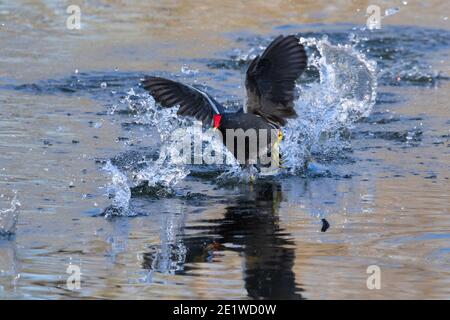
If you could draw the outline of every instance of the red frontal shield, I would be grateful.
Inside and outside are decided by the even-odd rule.
[[[214,122],[214,128],[217,129],[219,128],[221,121],[222,115],[218,114],[215,114],[213,118]]]

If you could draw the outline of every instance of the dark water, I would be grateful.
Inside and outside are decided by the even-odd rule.
[[[11,34],[1,34],[11,44],[1,51],[6,68],[0,75],[0,209],[5,217],[18,212],[17,227],[0,240],[0,298],[126,298],[130,299],[223,298],[278,299],[346,298],[448,298],[450,275],[449,165],[449,85],[448,59],[450,36],[448,29],[404,25],[386,26],[376,31],[361,30],[361,25],[344,23],[299,25],[279,23],[263,31],[234,28],[214,37],[222,40],[206,38],[207,48],[185,52],[189,39],[180,40],[179,53],[170,33],[148,45],[157,51],[150,66],[135,61],[121,64],[116,62],[140,55],[139,36],[116,45],[109,34],[103,42],[114,47],[110,64],[101,55],[93,58],[89,52],[72,72],[46,70],[49,76],[28,69],[23,76],[12,71],[17,64],[24,68],[30,56],[16,57],[13,51],[30,32],[52,28],[51,23],[45,27],[32,27],[14,42]],[[364,54],[364,59],[376,62],[376,102],[368,116],[343,122],[335,128],[339,133],[311,147],[311,158],[301,168],[248,183],[218,178],[228,168],[197,166],[179,169],[188,175],[169,187],[162,187],[174,169],[163,166],[148,167],[161,148],[158,129],[148,117],[159,109],[145,104],[139,82],[145,74],[156,74],[200,84],[231,109],[242,105],[242,76],[253,54],[260,53],[277,33],[295,33],[304,38],[321,40],[325,34],[332,45],[348,45],[351,51]],[[366,268],[371,265],[380,266],[382,277],[380,290],[368,290]],[[66,283],[68,265],[80,266],[81,289],[69,290]],[[311,65],[298,83],[304,89],[321,81],[318,68]],[[130,181],[143,170],[157,181],[148,187],[145,180]],[[344,56],[336,53],[333,66],[343,66]],[[320,54],[314,45],[307,45],[311,57]],[[38,59],[40,64],[51,65],[51,55]],[[317,133],[317,126],[311,126],[305,133]],[[21,206],[15,210],[14,191]],[[17,10],[14,6],[0,5],[11,11]]]

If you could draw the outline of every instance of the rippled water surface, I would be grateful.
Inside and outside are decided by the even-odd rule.
[[[66,30],[66,6],[57,1],[0,1],[0,241],[0,298],[39,299],[86,298],[165,299],[250,299],[281,298],[292,299],[450,298],[450,166],[449,55],[450,49],[449,6],[447,1],[381,1],[384,14],[381,30],[366,30],[366,1],[302,1],[240,2],[150,1],[100,1],[80,2],[82,30]],[[251,184],[236,166],[183,165],[160,155],[175,145],[171,132],[192,125],[189,120],[180,121],[172,110],[161,110],[138,84],[145,74],[161,75],[200,85],[232,111],[243,104],[243,75],[249,62],[279,33],[298,35],[308,50],[309,66],[298,82],[297,119],[288,123],[281,148],[285,167],[275,176],[259,177]],[[381,269],[381,290],[368,290],[366,269],[373,264]],[[81,289],[72,290],[67,286],[68,266],[81,269]]]

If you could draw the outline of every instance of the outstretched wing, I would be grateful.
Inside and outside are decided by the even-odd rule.
[[[305,69],[307,65],[307,57],[303,45],[299,43],[299,39],[292,35],[284,37],[280,35],[268,46],[261,56],[257,56],[251,63],[246,74],[247,106],[246,104],[247,112],[261,115],[269,121],[281,125],[286,124],[286,118],[293,118],[297,116],[293,104],[294,97],[295,81]]]
[[[179,105],[179,108],[177,112],[178,115],[187,116],[191,116],[201,121],[205,124],[211,124],[214,114],[221,114],[223,110],[222,106],[208,94],[194,87],[170,80],[159,77],[146,77],[142,83],[143,88],[149,91],[153,98],[164,107],[171,107]]]

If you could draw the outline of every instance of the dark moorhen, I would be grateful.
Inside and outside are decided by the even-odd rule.
[[[297,115],[294,109],[294,96],[295,82],[305,69],[307,65],[307,57],[303,45],[299,43],[299,39],[293,35],[286,36],[280,35],[269,45],[261,55],[256,57],[250,64],[246,73],[246,86],[247,98],[243,109],[233,113],[225,111],[224,107],[209,94],[195,87],[159,77],[146,77],[141,84],[163,107],[179,106],[178,115],[194,117],[205,125],[214,127],[222,133],[223,142],[238,160],[241,165],[260,163],[263,147],[272,164],[279,165],[278,146],[282,137],[281,128],[289,118],[295,118]],[[249,139],[249,128],[256,131],[256,146],[248,145],[255,142]],[[245,159],[243,159],[243,153],[238,153],[239,141],[244,141]],[[234,134],[232,143],[227,143],[228,132]],[[266,138],[261,139],[267,133]]]

